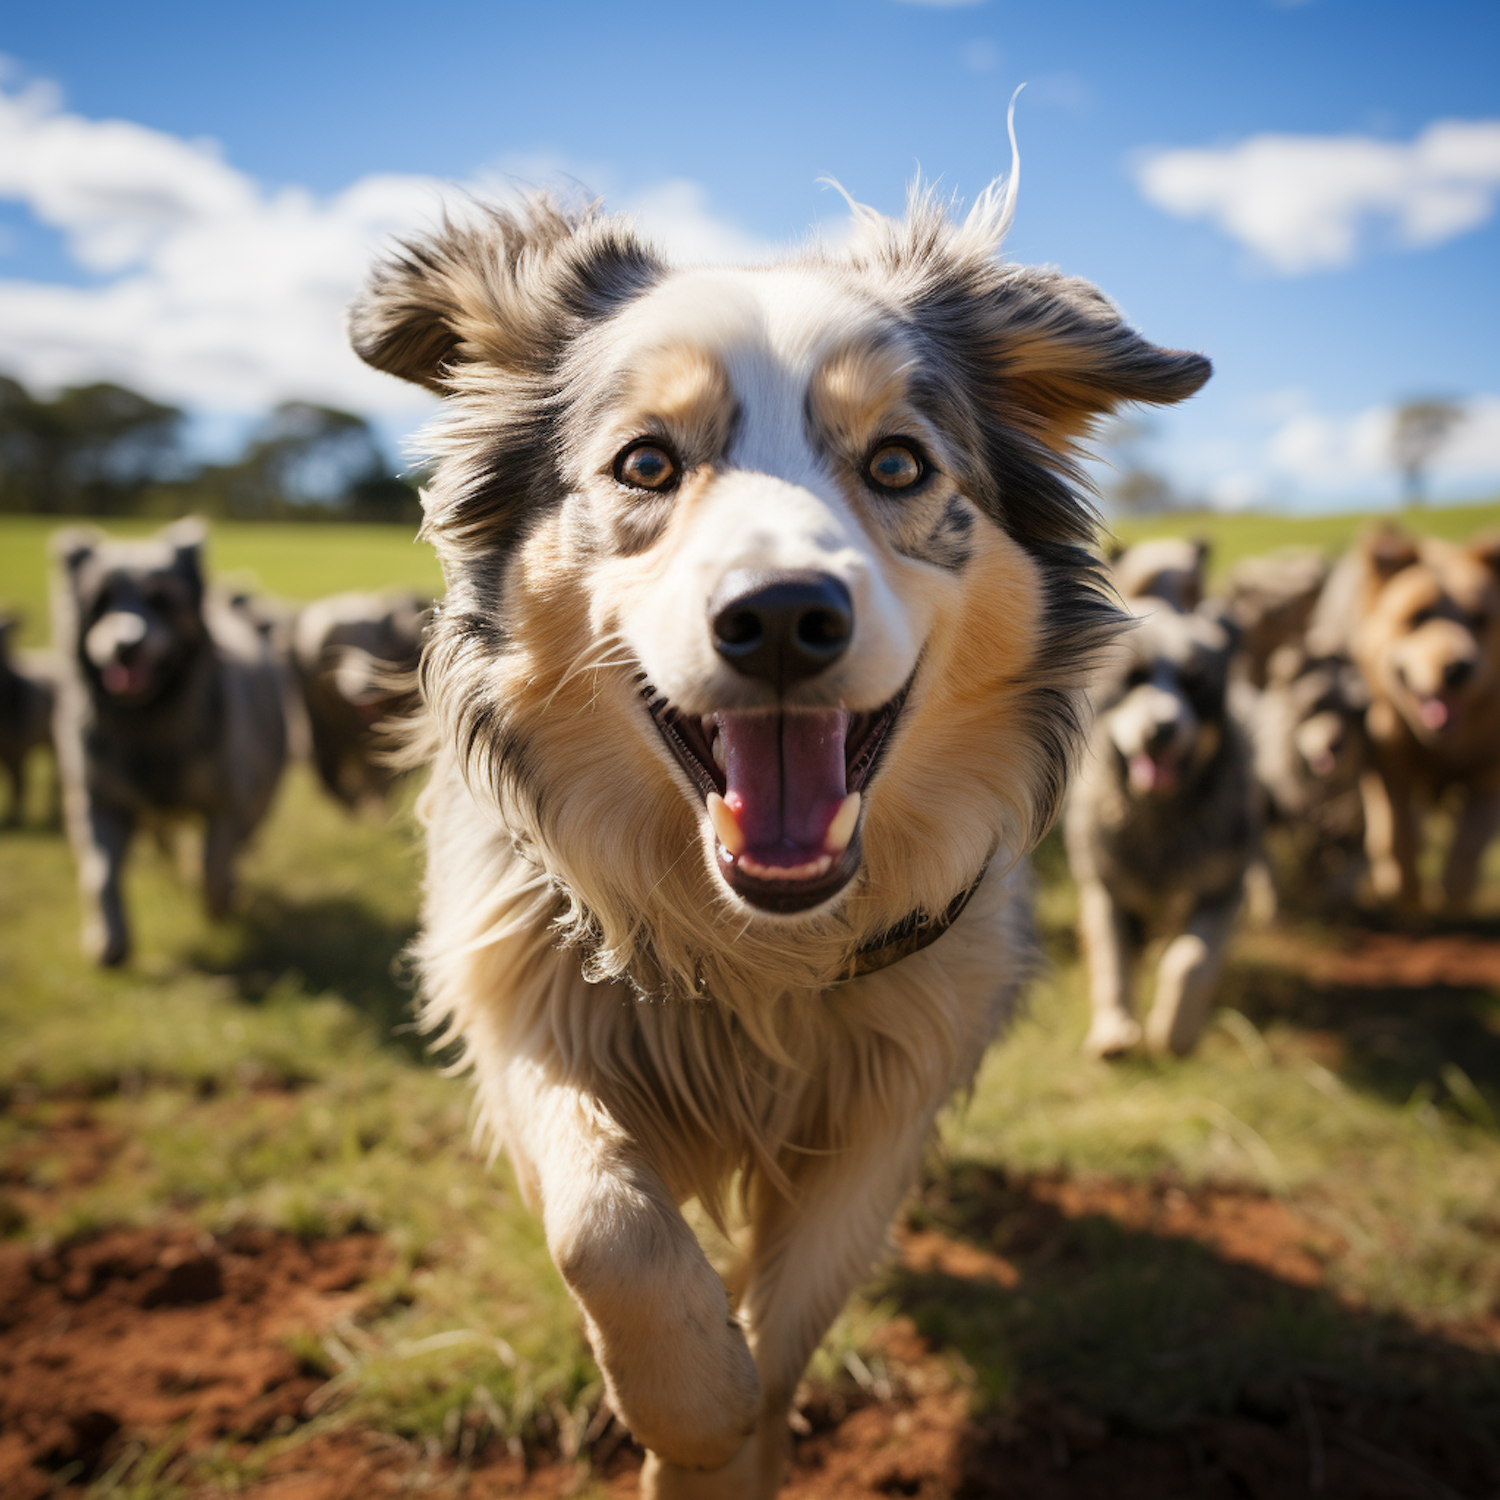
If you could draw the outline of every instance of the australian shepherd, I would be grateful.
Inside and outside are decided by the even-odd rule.
[[[353,346],[368,363],[442,394],[424,522],[447,580],[421,663],[431,770],[422,966],[427,1021],[465,1042],[486,1122],[505,1146],[583,1316],[614,1409],[649,1452],[643,1485],[649,1495],[770,1496],[783,1475],[789,1403],[808,1357],[877,1254],[944,1100],[968,1081],[1034,962],[1024,856],[1053,817],[1082,729],[1086,669],[1118,619],[1086,547],[1093,528],[1074,449],[1096,415],[1127,401],[1176,402],[1208,378],[1204,357],[1152,347],[1091,284],[999,260],[1012,195],[991,190],[960,223],[923,195],[899,222],[862,209],[854,243],[755,269],[673,269],[620,219],[535,198],[520,212],[488,210],[401,247],[379,266],[350,314]],[[689,1198],[742,1226],[740,1266],[721,1278],[679,1210]]]

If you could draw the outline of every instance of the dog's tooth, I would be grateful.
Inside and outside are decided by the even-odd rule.
[[[716,733],[713,737],[711,743],[711,753],[717,767],[722,771],[726,769],[726,755],[722,735]]]
[[[841,854],[848,846],[852,838],[859,815],[862,800],[860,791],[853,791],[844,798],[830,825],[825,838],[825,849],[832,854]]]
[[[719,842],[730,855],[738,855],[745,846],[744,836],[736,817],[722,796],[715,792],[709,792],[706,801],[709,818]]]

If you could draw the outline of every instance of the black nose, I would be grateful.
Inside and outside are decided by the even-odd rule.
[[[1446,688],[1455,689],[1463,685],[1473,674],[1474,664],[1468,659],[1458,659],[1447,662],[1443,670],[1443,681]]]
[[[715,650],[736,671],[781,689],[823,671],[845,652],[852,636],[854,621],[852,601],[847,587],[835,576],[811,570],[772,572],[738,570],[727,574],[708,607]]]
[[[1146,750],[1151,753],[1157,753],[1169,747],[1177,735],[1177,723],[1169,721],[1155,723],[1146,739]]]

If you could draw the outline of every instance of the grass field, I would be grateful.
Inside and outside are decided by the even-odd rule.
[[[1052,965],[1013,1036],[988,1057],[972,1099],[950,1112],[894,1261],[843,1317],[819,1360],[805,1411],[807,1453],[855,1442],[852,1412],[944,1416],[967,1479],[867,1478],[846,1493],[1055,1493],[1042,1471],[1062,1451],[1081,1496],[1094,1450],[1113,1456],[1114,1494],[1173,1494],[1152,1464],[1169,1443],[1217,1474],[1236,1422],[1297,1451],[1301,1487],[1203,1489],[1200,1493],[1450,1494],[1500,1493],[1500,890],[1492,880],[1479,918],[1403,931],[1378,921],[1334,931],[1296,913],[1239,937],[1216,1021],[1192,1060],[1104,1065],[1078,1055],[1086,1018],[1070,885],[1054,838],[1039,851],[1040,915]],[[128,882],[139,952],[125,972],[99,975],[79,958],[71,858],[36,797],[26,828],[0,833],[0,1231],[32,1273],[119,1227],[185,1226],[220,1238],[257,1224],[304,1243],[376,1235],[377,1265],[337,1319],[278,1333],[313,1395],[262,1431],[224,1419],[211,1442],[167,1421],[59,1450],[45,1494],[354,1496],[356,1488],[276,1489],[305,1456],[353,1431],[414,1492],[468,1494],[503,1456],[564,1466],[546,1494],[612,1484],[596,1376],[574,1312],[506,1173],[472,1143],[467,1086],[441,1074],[406,1024],[410,995],[400,956],[414,929],[419,862],[408,797],[385,823],[346,816],[297,768],[244,868],[243,904],[232,920],[213,926],[165,853],[139,847]],[[224,527],[214,529],[211,559],[293,599],[365,584],[438,585],[429,555],[393,529]],[[1336,543],[1359,524],[1349,517],[1292,530],[1259,518],[1183,517],[1171,528],[1212,534],[1222,561],[1289,540]],[[0,600],[43,620],[44,526],[0,522]],[[986,1476],[1031,1452],[1029,1432],[1044,1452],[1031,1487],[988,1489]],[[1498,508],[1424,515],[1431,528],[1460,536],[1500,518]],[[0,1336],[0,1491],[5,1489],[7,1358]],[[1138,1462],[1145,1489],[1123,1483]]]

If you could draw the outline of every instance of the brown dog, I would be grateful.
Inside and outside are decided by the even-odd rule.
[[[1451,912],[1465,909],[1472,898],[1483,853],[1500,824],[1500,535],[1483,535],[1462,546],[1433,538],[1417,538],[1391,525],[1369,534],[1333,571],[1309,633],[1318,650],[1342,646],[1359,666],[1372,696],[1366,722],[1374,764],[1362,779],[1367,845],[1375,893],[1407,910],[1420,909],[1422,898],[1418,867],[1423,811],[1452,790],[1463,798],[1443,877],[1444,904]]]

